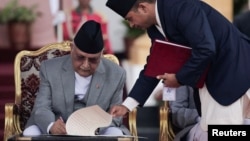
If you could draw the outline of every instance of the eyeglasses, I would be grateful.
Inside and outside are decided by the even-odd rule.
[[[86,61],[90,64],[94,64],[95,65],[99,63],[102,55],[102,52],[95,54],[91,55],[87,53],[81,51],[75,46],[76,45],[72,43],[71,45],[73,46],[71,53],[73,54],[73,59],[78,62],[81,62],[82,63]]]
[[[89,64],[98,64],[100,61],[101,56],[95,57],[91,57],[91,58],[80,55],[76,55],[75,58],[76,61],[83,62],[87,61]]]

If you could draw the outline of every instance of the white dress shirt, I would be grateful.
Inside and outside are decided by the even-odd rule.
[[[75,94],[78,98],[79,99],[83,99],[89,87],[91,79],[92,79],[92,75],[87,77],[83,77],[79,75],[79,74],[75,72]]]

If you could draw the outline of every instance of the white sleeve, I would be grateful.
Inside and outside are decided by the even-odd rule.
[[[47,129],[47,133],[50,134],[50,129],[54,123],[55,122],[51,122],[48,127]]]
[[[127,97],[122,104],[123,105],[129,109],[129,111],[131,111],[139,105],[139,103],[134,99],[130,97]]]

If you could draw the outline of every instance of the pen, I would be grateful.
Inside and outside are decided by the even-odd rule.
[[[64,122],[63,118],[60,116],[59,119]]]

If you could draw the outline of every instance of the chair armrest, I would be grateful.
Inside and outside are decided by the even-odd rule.
[[[175,136],[172,126],[171,121],[171,112],[169,108],[168,102],[166,101],[165,100],[162,106],[160,106],[159,112],[160,116],[159,114],[160,120],[160,131],[159,140],[162,141],[173,141]]]
[[[137,130],[136,120],[137,112],[137,108],[133,108],[135,109],[130,112],[129,113],[129,119],[128,124],[129,122],[129,128],[132,135],[132,136],[137,137],[138,137]],[[134,141],[138,141],[138,138],[134,138]]]
[[[18,112],[19,114],[18,106],[13,103],[6,103],[5,106],[5,118],[4,135],[4,141],[7,141],[8,138],[14,135],[19,134],[23,131],[21,130],[20,125],[19,116]]]

